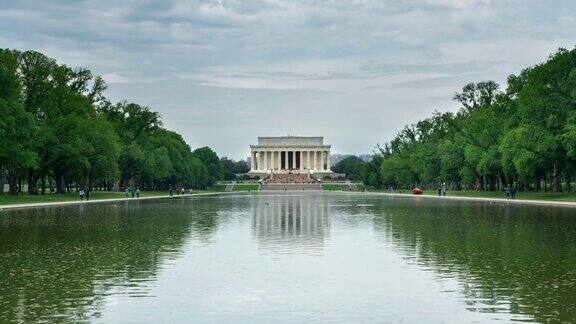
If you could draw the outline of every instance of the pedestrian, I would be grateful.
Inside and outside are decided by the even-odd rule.
[[[447,189],[446,183],[443,183],[442,188],[442,196],[446,196],[446,187]]]
[[[504,191],[505,191],[506,200],[509,200],[511,196],[511,190],[510,186],[507,186]]]
[[[136,198],[139,198],[140,194],[140,190],[137,186],[136,191]]]
[[[442,189],[441,185],[439,185],[437,191],[438,189],[438,196],[442,196]]]
[[[135,190],[132,186],[131,188],[131,197],[134,198],[135,196]]]
[[[511,189],[511,199],[515,199],[516,191],[517,191],[515,186],[514,185]]]
[[[80,200],[82,201],[84,200],[84,196],[85,194],[83,190],[81,188],[79,192]]]
[[[87,202],[89,199],[89,197],[90,191],[88,187],[85,191],[85,198]]]
[[[130,192],[129,188],[127,186],[125,189],[125,198],[129,198]]]

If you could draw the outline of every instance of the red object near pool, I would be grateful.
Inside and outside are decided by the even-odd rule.
[[[421,195],[423,192],[423,190],[417,187],[413,189],[412,192],[413,194],[417,195]]]

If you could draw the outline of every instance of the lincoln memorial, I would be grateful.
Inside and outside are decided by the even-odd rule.
[[[251,145],[251,169],[250,173],[255,174],[285,173],[289,172],[294,173],[322,174],[331,173],[330,166],[330,145],[323,144],[323,137],[309,137],[288,136],[284,137],[258,137],[258,145]]]

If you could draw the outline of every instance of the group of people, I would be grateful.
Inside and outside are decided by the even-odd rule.
[[[175,190],[171,187],[170,186],[169,191],[170,196],[173,196],[175,191],[175,193],[177,194],[175,195],[192,194],[193,191],[190,187],[189,189],[177,187],[176,188]]]
[[[131,198],[139,198],[140,194],[140,190],[139,187],[133,188],[135,187],[126,187],[125,190],[125,197],[128,198],[131,196]]]
[[[90,190],[88,189],[80,189],[79,194],[81,202],[82,201],[86,200],[87,201],[89,200]]]
[[[438,188],[438,196],[446,196],[446,183],[442,183]]]
[[[315,183],[319,181],[308,174],[292,173],[291,171],[290,173],[282,174],[281,173],[273,174],[269,177],[262,180],[262,182],[267,183],[273,183],[294,184],[300,184]]]
[[[511,199],[515,199],[515,197],[517,189],[513,186],[507,186],[504,191],[507,200]]]

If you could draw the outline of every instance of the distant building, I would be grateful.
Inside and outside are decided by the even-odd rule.
[[[286,136],[284,137],[258,137],[258,144],[251,145],[250,168],[250,173],[255,174],[285,173],[289,172],[296,173],[325,174],[331,173],[330,167],[331,163],[330,154],[331,145],[324,144],[323,137],[312,137]]]

